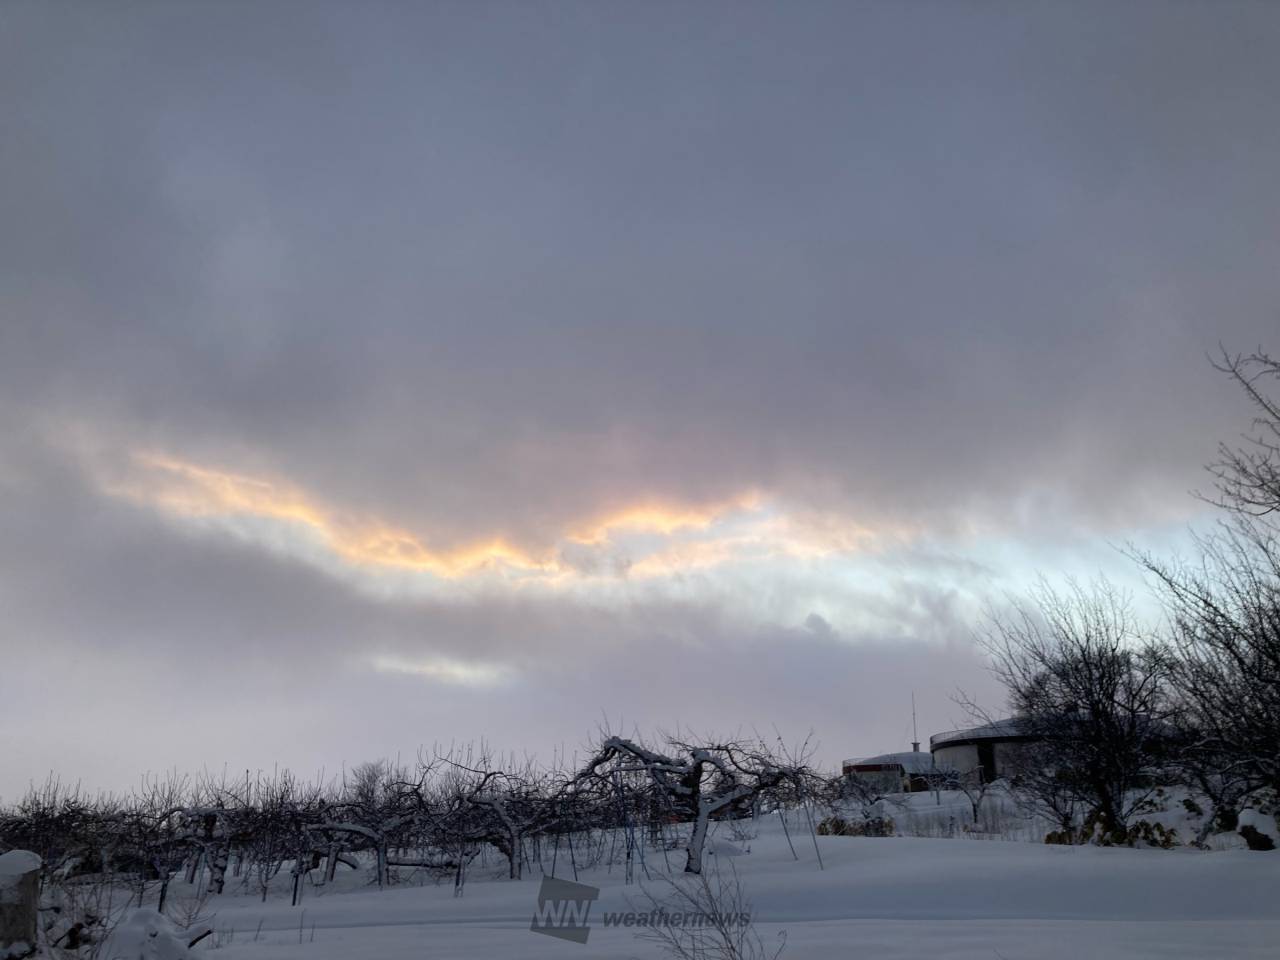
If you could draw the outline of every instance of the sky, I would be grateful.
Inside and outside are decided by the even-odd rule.
[[[371,3],[11,3],[0,4],[0,799],[51,773],[94,789],[127,789],[145,772],[290,768],[305,774],[483,737],[497,750],[573,756],[601,729],[814,740],[818,763],[910,747],[914,693],[921,736],[966,724],[958,690],[998,712],[1002,698],[973,642],[985,610],[1045,577],[1107,575],[1144,596],[1122,544],[1177,551],[1207,511],[1195,497],[1218,442],[1248,429],[1249,407],[1207,358],[1219,348],[1280,350],[1280,6],[1263,3]]]

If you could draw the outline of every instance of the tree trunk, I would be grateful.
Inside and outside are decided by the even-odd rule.
[[[225,877],[228,865],[229,851],[224,846],[216,849],[210,861],[210,885],[214,893],[222,895],[225,885]]]
[[[687,860],[684,873],[700,874],[702,869],[702,851],[709,828],[709,812],[701,808],[697,816],[687,849]]]

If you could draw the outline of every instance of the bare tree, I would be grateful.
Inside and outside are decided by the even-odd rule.
[[[140,862],[137,869],[138,903],[142,905],[149,880],[156,880],[159,885],[157,909],[163,913],[171,877],[187,857],[189,850],[185,813],[190,778],[171,773],[166,778],[146,777],[127,803],[122,813],[125,837]]]
[[[1224,348],[1215,368],[1231,377],[1243,390],[1256,412],[1252,422],[1253,432],[1244,436],[1244,444],[1235,446],[1224,442],[1219,445],[1219,460],[1207,467],[1214,478],[1217,495],[1206,499],[1231,512],[1271,521],[1280,516],[1280,404],[1266,392],[1267,383],[1280,383],[1280,363],[1261,350],[1248,355],[1231,355]]]
[[[33,784],[12,811],[0,811],[0,852],[16,848],[29,850],[40,855],[42,883],[75,867],[78,862],[88,859],[103,842],[97,805],[77,787],[69,787],[51,775],[39,787]]]
[[[419,778],[410,778],[408,771],[385,760],[378,760],[357,765],[344,776],[339,796],[334,802],[322,808],[322,815],[308,827],[312,838],[324,838],[323,851],[327,858],[324,876],[327,881],[332,880],[342,850],[373,849],[376,882],[380,888],[391,881],[390,849],[426,811],[414,801],[414,791],[428,776],[429,768],[423,768]]]
[[[605,738],[580,776],[597,777],[644,772],[660,790],[670,807],[693,822],[687,853],[685,873],[701,873],[703,850],[713,818],[750,814],[756,800],[800,782],[808,773],[803,767],[779,761],[765,744],[732,741],[697,744],[670,738],[669,745],[679,751],[679,757],[659,753],[631,740],[611,735]]]
[[[499,850],[507,859],[509,879],[521,879],[527,857],[526,840],[537,836],[557,819],[558,795],[564,785],[556,785],[530,761],[517,762],[513,759],[502,769],[495,767],[493,758],[482,745],[478,752],[466,756],[444,755],[437,758],[460,775],[453,781],[460,801],[454,812],[454,824],[463,824],[462,833],[473,843],[486,842]]]
[[[838,816],[845,816],[850,807],[856,806],[858,816],[866,823],[888,820],[889,807],[902,811],[905,807],[901,792],[901,778],[868,777],[851,774],[841,774],[826,782],[820,795],[825,805]]]
[[[1264,787],[1280,792],[1280,643],[1280,545],[1257,526],[1235,525],[1200,541],[1201,557],[1197,566],[1171,564],[1145,556],[1144,565],[1155,577],[1169,609],[1177,657],[1172,676],[1183,708],[1181,764],[1193,782],[1222,810],[1231,809],[1250,793]]]
[[[1197,538],[1198,562],[1168,562],[1135,550],[1129,551],[1152,576],[1168,610],[1177,658],[1172,676],[1183,710],[1180,764],[1190,782],[1207,795],[1221,814],[1231,814],[1247,795],[1261,788],[1280,791],[1280,602],[1280,405],[1266,393],[1266,384],[1280,382],[1280,363],[1261,351],[1246,356],[1223,353],[1216,367],[1238,383],[1256,410],[1252,431],[1239,446],[1219,445],[1219,460],[1208,468],[1215,481],[1216,495],[1206,498],[1229,514],[1215,531]],[[1200,838],[1214,823],[1208,818]]]
[[[944,790],[951,790],[962,793],[970,804],[973,824],[978,824],[983,801],[996,781],[985,777],[981,768],[977,767],[966,771],[950,769],[940,769],[929,777],[932,787]]]
[[[992,658],[994,672],[1007,688],[1011,707],[1024,731],[1037,741],[1022,750],[1014,785],[1066,828],[1070,826],[1080,804],[1108,836],[1123,831],[1156,787],[1152,775],[1164,758],[1163,749],[1169,737],[1168,654],[1135,621],[1127,598],[1103,580],[1087,588],[1073,582],[1061,593],[1042,581],[1028,601],[1013,601],[1011,614],[992,616],[983,641]]]
[[[301,872],[310,849],[309,825],[317,821],[318,788],[303,785],[288,771],[277,771],[270,778],[260,775],[254,783],[255,798],[249,811],[252,821],[249,827],[250,840],[245,851],[253,882],[265,901],[273,880],[287,862],[294,862],[293,895],[295,906],[298,900]]]

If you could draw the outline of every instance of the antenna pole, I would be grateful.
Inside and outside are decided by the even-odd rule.
[[[920,743],[918,737],[916,710],[914,691],[911,694],[913,728],[913,752],[920,753]]]

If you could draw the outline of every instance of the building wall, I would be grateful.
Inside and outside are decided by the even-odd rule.
[[[934,761],[939,768],[951,769],[963,774],[968,773],[979,768],[980,763],[977,745],[972,744],[965,744],[952,746],[943,746],[933,751]]]
[[[986,777],[1002,778],[1011,774],[1017,753],[1025,747],[1023,742],[991,739],[976,743],[941,746],[933,751],[934,760],[938,767],[953,769],[963,775],[982,768]]]
[[[995,744],[995,760],[998,776],[1003,777],[1011,774],[1016,763],[1017,756],[1019,752],[1027,749],[1027,744],[1023,742],[1000,741]]]

